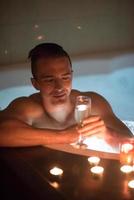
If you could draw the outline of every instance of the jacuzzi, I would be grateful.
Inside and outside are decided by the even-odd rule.
[[[92,58],[74,59],[73,62],[74,77],[73,82],[73,88],[84,91],[94,91],[104,96],[110,103],[114,111],[118,117],[124,120],[134,120],[134,77],[134,54],[126,54],[118,56],[108,57],[98,57]],[[30,71],[30,67],[28,63],[18,64],[11,66],[7,66],[0,69],[0,105],[1,109],[7,106],[11,100],[19,96],[26,96],[36,91],[32,87],[30,81],[31,75]]]
[[[98,56],[74,59],[72,59],[73,69],[74,71],[73,88],[83,91],[94,91],[102,95],[108,100],[112,107],[115,114],[128,125],[130,129],[134,132],[134,88],[134,53],[128,53],[130,54],[125,54],[110,56]],[[22,64],[18,64],[11,66],[7,66],[0,69],[0,109],[4,109],[9,103],[11,101],[15,98],[21,96],[27,96],[35,92],[35,89],[31,85],[30,81],[31,75],[29,63]]]

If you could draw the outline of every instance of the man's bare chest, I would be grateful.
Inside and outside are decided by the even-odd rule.
[[[32,123],[32,126],[39,128],[54,129],[58,130],[62,130],[66,128],[75,124],[76,123],[73,115],[70,116],[62,122],[56,120],[52,118],[45,115],[44,116],[40,116],[34,119]]]

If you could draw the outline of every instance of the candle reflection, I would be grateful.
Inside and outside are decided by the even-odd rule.
[[[123,183],[123,194],[125,197],[125,199],[130,199],[130,192],[128,188],[128,180],[124,180]]]
[[[60,185],[59,184],[58,182],[54,181],[55,182],[50,182],[50,185],[56,189],[58,189]]]

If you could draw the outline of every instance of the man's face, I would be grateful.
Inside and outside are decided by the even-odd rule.
[[[68,98],[71,91],[72,83],[72,70],[70,64],[70,63],[67,57],[58,57],[60,58],[55,58],[39,59],[37,62],[37,72],[36,76],[37,78],[35,82],[36,82],[36,89],[37,87],[40,91],[42,98],[43,96],[44,101],[46,101],[53,104],[60,104],[66,102],[66,101]]]

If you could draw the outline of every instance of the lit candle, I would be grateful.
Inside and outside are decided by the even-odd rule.
[[[55,167],[51,169],[50,172],[52,175],[59,176],[63,174],[63,170],[57,167]]]
[[[129,173],[133,171],[133,167],[129,165],[124,165],[119,169],[124,173]]]
[[[126,144],[122,144],[121,149],[122,152],[127,153],[133,149],[133,145],[129,143],[124,143]]]
[[[90,169],[93,174],[98,175],[102,175],[104,170],[104,168],[100,166],[95,166]]]
[[[88,162],[92,165],[98,165],[100,161],[100,158],[96,156],[93,156],[88,158]]]
[[[132,180],[128,182],[128,187],[133,188],[134,188],[134,180]]]
[[[126,165],[132,165],[134,160],[134,148],[133,144],[129,143],[123,143],[125,144],[121,144],[120,153],[120,160],[121,164]]]

